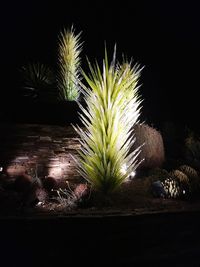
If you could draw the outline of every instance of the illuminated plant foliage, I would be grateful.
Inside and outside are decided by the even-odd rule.
[[[59,44],[59,56],[58,54],[59,64],[58,83],[58,87],[60,95],[61,100],[68,100],[70,101],[77,100],[79,96],[79,86],[78,82],[79,78],[80,71],[79,73],[80,61],[80,54],[82,49],[82,45],[80,42],[80,33],[76,35],[75,34],[73,27],[69,30],[65,30],[64,28],[64,31],[60,33]]]
[[[140,75],[140,70],[137,64],[132,67],[131,62],[124,62],[122,65],[116,64],[114,52],[113,62],[109,65],[106,51],[103,63],[103,68],[102,73],[98,64],[92,67],[89,62],[90,75],[82,73],[89,87],[82,86],[82,90],[87,107],[81,106],[82,113],[79,115],[86,129],[85,131],[79,127],[75,127],[81,138],[82,149],[79,151],[80,157],[78,161],[78,169],[81,175],[93,185],[97,189],[106,193],[114,191],[136,168],[139,164],[137,157],[140,152],[140,146],[130,153],[130,149],[135,141],[133,130],[134,124],[138,122],[140,111],[140,99],[138,95],[138,79]],[[126,166],[126,172],[122,171],[123,166]]]

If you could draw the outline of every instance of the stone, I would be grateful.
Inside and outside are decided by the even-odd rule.
[[[46,171],[44,172],[48,174],[46,175],[57,178],[61,178],[63,173],[62,169],[59,165],[55,164],[51,164],[48,166],[46,166]]]
[[[25,166],[18,164],[15,164],[8,166],[6,170],[6,174],[9,176],[17,176],[25,174],[26,170]]]
[[[159,180],[152,183],[152,192],[154,196],[159,198],[163,198],[167,196],[167,194],[165,190],[161,181]]]
[[[1,133],[3,139],[0,156],[4,163],[4,173],[14,181],[18,176],[22,176],[25,174],[29,174],[33,177],[35,168],[37,172],[37,176],[44,179],[45,176],[53,176],[57,179],[70,179],[71,182],[74,178],[77,183],[77,177],[76,164],[70,155],[76,156],[77,154],[76,149],[80,147],[79,139],[74,129],[70,126],[52,126],[32,124],[14,125],[8,125],[10,124],[4,126],[4,132]]]
[[[39,140],[45,142],[51,142],[52,140],[52,138],[48,136],[40,136]]]
[[[75,187],[74,192],[77,198],[77,199],[86,198],[84,197],[88,196],[89,192],[89,188],[87,184],[82,183],[80,184],[79,184]]]

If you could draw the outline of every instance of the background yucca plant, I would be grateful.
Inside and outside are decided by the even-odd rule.
[[[140,112],[140,99],[138,95],[138,79],[140,75],[140,70],[137,64],[132,67],[130,62],[124,62],[122,65],[116,64],[115,53],[114,54],[112,63],[109,66],[107,55],[105,51],[105,58],[103,64],[103,69],[102,73],[97,63],[93,68],[89,62],[90,75],[86,75],[83,71],[83,75],[89,87],[82,86],[82,91],[87,107],[80,106],[82,113],[80,117],[86,129],[85,131],[79,127],[75,127],[81,138],[82,149],[79,152],[81,158],[77,161],[79,173],[97,189],[105,193],[111,192],[119,187],[120,184],[129,176],[131,172],[135,170],[139,164],[137,157],[140,152],[140,146],[130,153],[130,148],[135,141],[133,130],[133,126],[138,120]],[[121,170],[125,167],[126,171]]]
[[[20,69],[22,79],[24,94],[24,96],[30,97],[39,100],[43,99],[44,100],[48,100],[52,97],[56,98],[55,97],[55,80],[53,72],[48,66],[39,62],[35,62],[27,64]]]
[[[71,29],[65,30],[64,28],[64,31],[60,33],[59,40],[59,52],[58,56],[59,64],[59,70],[57,78],[58,83],[58,87],[61,100],[67,100],[69,101],[78,100],[80,94],[79,89],[79,82],[78,82],[80,74],[80,55],[82,48],[82,43],[80,43],[80,37],[81,33],[80,33],[76,35],[74,30],[72,26]]]

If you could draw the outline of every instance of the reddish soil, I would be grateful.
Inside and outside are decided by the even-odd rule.
[[[60,200],[55,190],[49,197],[48,192],[44,189],[36,186],[29,190],[29,187],[23,194],[16,190],[18,183],[30,186],[28,179],[24,181],[20,179],[14,182],[14,191],[12,187],[7,191],[1,189],[0,193],[1,201],[0,206],[1,216],[16,216],[21,217],[25,216],[32,217],[41,217],[48,216],[46,217],[63,216],[89,216],[89,217],[97,215],[103,216],[114,215],[123,215],[149,214],[173,212],[200,211],[200,199],[177,199],[157,198],[153,197],[149,188],[145,182],[141,179],[136,179],[121,186],[120,190],[107,196],[91,190],[84,184],[74,185],[73,183],[71,186],[70,198],[66,199],[64,194]]]

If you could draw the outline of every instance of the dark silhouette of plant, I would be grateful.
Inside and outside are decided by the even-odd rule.
[[[41,63],[37,62],[35,63],[30,63],[22,67],[20,71],[21,71],[22,78],[23,82],[23,87],[24,91],[23,95],[29,97],[34,98],[37,100],[49,100],[49,98],[54,97],[55,99],[55,80],[53,72],[49,67]]]

